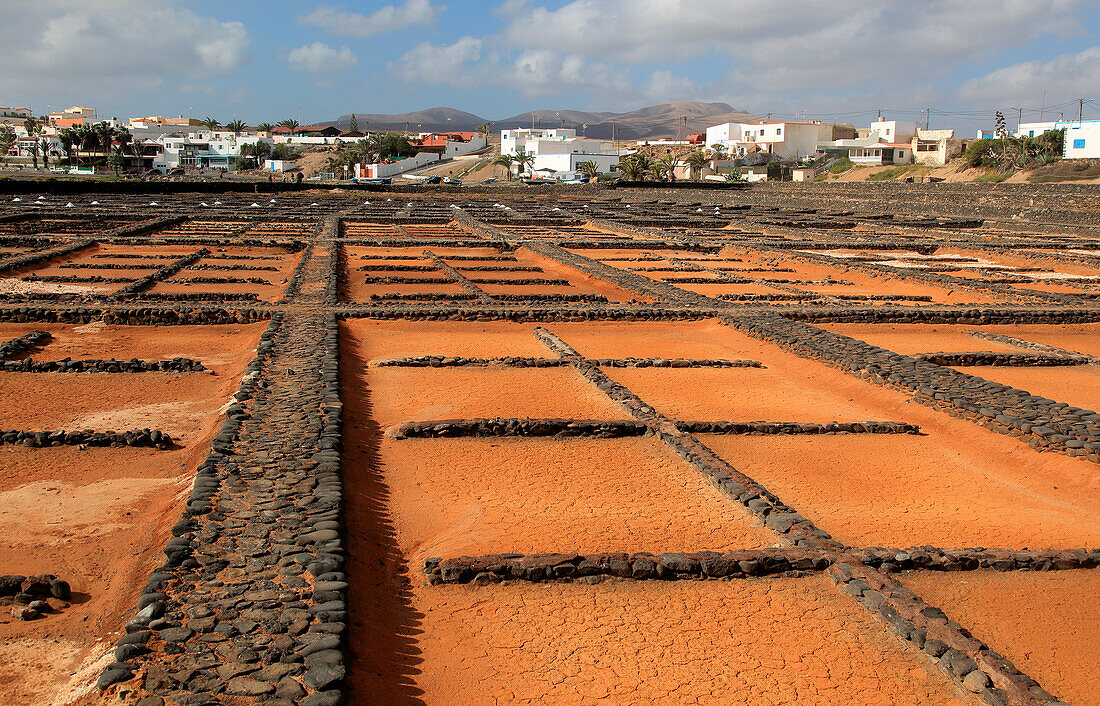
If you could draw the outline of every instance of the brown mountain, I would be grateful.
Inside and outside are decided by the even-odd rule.
[[[679,101],[656,105],[624,113],[565,110],[536,110],[497,120],[490,120],[450,108],[437,108],[394,115],[356,113],[359,129],[412,130],[423,131],[474,130],[481,124],[490,123],[492,131],[498,132],[502,129],[524,127],[565,127],[577,129],[579,134],[606,139],[614,136],[620,139],[653,139],[702,132],[706,127],[725,122],[758,120],[759,116],[737,110],[725,103],[711,103],[688,101]],[[347,130],[350,123],[350,114],[329,123]]]

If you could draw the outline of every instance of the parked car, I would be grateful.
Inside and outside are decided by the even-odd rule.
[[[432,175],[425,178],[422,183],[427,184],[439,184],[443,181],[441,177],[437,175]]]
[[[56,166],[50,168],[50,173],[58,173],[63,174],[68,173],[69,169],[62,167]]]
[[[461,178],[446,177],[442,181],[443,184],[456,185],[461,185],[462,183]]]
[[[166,175],[170,177],[175,176],[183,176],[185,173],[185,169],[178,167],[172,169],[168,171]]]

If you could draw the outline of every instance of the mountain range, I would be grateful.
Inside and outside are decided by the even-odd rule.
[[[757,115],[737,110],[727,104],[689,101],[678,101],[655,105],[624,113],[579,111],[575,110],[536,110],[501,119],[488,119],[449,107],[440,107],[400,114],[380,114],[354,113],[360,130],[410,130],[419,132],[452,131],[471,131],[488,122],[493,133],[507,128],[554,127],[575,128],[579,134],[602,139],[618,138],[631,140],[676,137],[705,131],[706,127],[727,122],[750,122],[760,119]],[[348,129],[352,115],[348,114],[331,121],[318,123]]]

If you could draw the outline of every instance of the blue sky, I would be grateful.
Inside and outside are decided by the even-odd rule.
[[[570,0],[395,0],[388,2],[153,0],[0,0],[5,17],[0,33],[5,58],[0,69],[0,105],[33,107],[36,112],[79,104],[96,106],[105,117],[190,113],[222,120],[273,121],[302,114],[304,124],[352,112],[392,113],[449,105],[494,120],[535,108],[623,111],[670,100],[724,101],[741,110],[781,117],[834,117],[864,125],[879,107],[889,116],[910,120],[931,106],[931,125],[967,131],[992,124],[992,110],[1025,107],[1024,119],[1038,119],[1045,92],[1046,118],[1076,111],[1068,102],[1079,97],[1098,99],[1086,109],[1086,118],[1100,116],[1100,4],[1094,0],[832,0]]]

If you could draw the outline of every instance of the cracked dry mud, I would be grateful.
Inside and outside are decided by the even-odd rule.
[[[540,192],[378,192],[75,194],[63,213],[44,200],[0,198],[0,363],[0,503],[0,703],[134,706],[514,703],[1009,704],[1097,703],[1093,683],[1100,653],[1094,599],[1100,560],[1100,416],[1096,412],[1099,246],[1091,191],[1025,184],[974,194],[956,185],[830,185],[724,191],[631,189]],[[24,584],[5,577],[55,574],[73,593],[26,621]],[[113,359],[138,362],[113,372],[30,372],[30,362]],[[135,372],[177,357],[201,362],[204,372]],[[133,430],[169,433],[170,447],[143,446]]]

